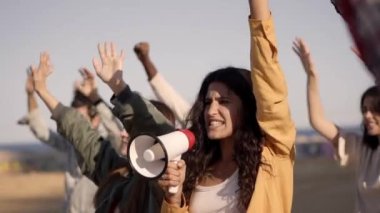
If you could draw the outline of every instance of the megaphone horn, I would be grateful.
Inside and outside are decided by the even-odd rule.
[[[145,177],[150,179],[159,178],[165,171],[167,167],[168,162],[176,159],[179,159],[182,154],[189,150],[191,150],[195,143],[195,135],[189,130],[186,129],[182,130],[178,130],[164,135],[158,136],[153,136],[145,134],[140,135],[136,137],[130,142],[128,152],[128,157],[131,165],[134,170],[141,175]]]

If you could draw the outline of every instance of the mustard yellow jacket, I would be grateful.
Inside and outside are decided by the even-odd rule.
[[[262,155],[262,165],[259,170],[255,186],[255,190],[252,196],[247,212],[264,213],[273,213],[290,212],[291,210],[293,191],[293,172],[295,153],[295,147],[294,145],[296,132],[294,124],[291,118],[288,101],[286,81],[278,60],[278,53],[272,16],[269,20],[249,20],[251,40],[251,77],[253,85],[253,92],[256,98],[257,104],[257,118],[261,127],[265,134],[264,136],[265,140]],[[176,213],[189,212],[189,206],[178,207],[170,205],[164,201],[161,210],[162,213]]]

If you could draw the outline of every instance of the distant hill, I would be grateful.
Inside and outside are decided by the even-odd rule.
[[[296,143],[311,143],[326,142],[326,140],[313,129],[309,128],[302,128],[298,129],[297,130],[297,136]],[[361,127],[359,126],[346,126],[340,128],[344,130],[344,131],[353,132],[360,134],[362,133]]]
[[[0,142],[0,151],[26,151],[35,152],[37,153],[42,152],[42,153],[55,151],[55,150],[46,145],[41,143],[37,141],[33,141],[17,142],[12,143],[5,141],[1,142],[3,143]],[[320,135],[310,128],[298,128],[297,131],[297,137],[303,137],[307,138],[306,142],[316,142],[312,138],[318,138],[321,136]],[[361,134],[361,130],[362,131],[360,126],[346,126],[341,128],[345,130],[346,131],[352,131]],[[299,142],[304,142],[306,141],[296,141]]]
[[[56,151],[48,146],[37,141],[31,142],[0,143],[0,174],[2,170],[13,170],[10,168],[16,167],[22,170],[63,170],[66,162],[65,156],[63,154]],[[334,154],[334,150],[330,143],[326,143],[326,140],[318,134],[313,129],[307,128],[301,128],[297,130],[296,147],[296,155],[298,159],[316,157],[324,157],[333,158]],[[341,128],[346,131],[361,132],[360,126],[349,126]],[[11,165],[17,164],[17,166],[13,166]]]
[[[296,157],[299,159],[307,158],[320,157],[334,158],[335,151],[331,143],[328,143],[327,140],[320,135],[314,130],[309,128],[309,129],[297,129],[296,146]],[[361,134],[362,129],[358,126],[347,126],[345,127],[341,127],[344,131],[355,132]]]
[[[311,128],[298,128],[297,130],[297,134],[304,135],[310,135],[317,134],[315,130]],[[362,130],[360,126],[342,126],[344,127],[339,127],[342,129],[346,131],[350,131],[354,132],[361,133]]]
[[[37,141],[33,142],[25,142],[9,143],[1,144],[0,142],[0,151],[23,152],[25,151],[29,152],[42,153],[55,151],[55,150],[48,146]]]
[[[66,163],[66,158],[64,154],[56,151],[48,146],[38,142],[34,143],[25,143],[3,144],[0,145],[0,173],[17,172],[42,171],[63,171]]]

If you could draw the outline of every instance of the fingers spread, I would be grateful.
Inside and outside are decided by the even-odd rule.
[[[79,71],[81,75],[84,79],[90,79],[94,78],[94,76],[92,72],[87,68],[85,67],[83,67],[79,69]]]
[[[110,48],[110,55],[111,57],[115,57],[116,56],[116,52],[114,43],[112,42],[111,41]]]
[[[104,47],[105,45],[105,56],[107,57],[111,57],[111,51],[112,53],[111,48],[111,44],[109,42],[105,42]]]
[[[105,52],[105,44],[103,44],[99,43],[98,46],[98,50],[101,60],[104,61],[105,59],[105,55],[106,57]]]
[[[94,60],[92,60],[94,68],[97,74],[99,75],[101,74],[102,66],[101,61],[100,63],[99,59],[95,58],[92,59]]]
[[[120,54],[119,58],[120,56],[120,61],[124,61],[125,57],[125,53],[124,50],[122,50],[121,49]]]
[[[82,82],[78,80],[77,79],[74,83],[74,88],[80,91],[81,91],[82,87]]]

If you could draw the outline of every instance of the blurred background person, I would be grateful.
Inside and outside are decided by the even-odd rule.
[[[295,53],[299,56],[307,76],[307,99],[310,124],[315,130],[333,144],[336,150],[336,155],[341,166],[353,165],[356,170],[356,208],[354,212],[358,212],[373,213],[380,212],[380,151],[379,147],[380,127],[380,94],[376,86],[370,87],[363,93],[360,103],[360,108],[363,118],[362,122],[363,128],[362,136],[352,132],[346,132],[333,123],[330,119],[325,116],[319,92],[319,86],[318,75],[309,50],[305,42],[298,37],[294,42],[293,48]]]
[[[27,72],[26,88],[28,108],[28,115],[20,120],[18,124],[27,124],[37,139],[58,151],[64,153],[66,159],[65,170],[65,185],[64,208],[64,212],[94,212],[94,208],[92,202],[94,196],[97,188],[93,182],[83,175],[78,165],[78,160],[75,154],[75,151],[71,144],[66,141],[61,135],[48,128],[46,124],[43,120],[38,108],[30,68]],[[91,124],[92,128],[97,129],[105,137],[110,137],[114,145],[120,147],[121,143],[121,132],[118,128],[116,121],[110,110],[101,99],[97,91],[93,76],[85,67],[80,70],[83,79],[75,84],[74,97],[70,105],[82,114]],[[104,127],[101,126],[101,119],[104,123]]]
[[[349,30],[354,41],[355,45],[355,51],[363,61],[367,68],[372,74],[375,77],[377,84],[380,84],[380,0],[331,0],[336,10],[342,17],[346,23]]]
[[[139,59],[142,64],[144,68],[150,85],[157,99],[167,105],[174,112],[176,119],[179,123],[182,128],[185,128],[186,118],[190,109],[190,105],[166,80],[163,75],[160,74],[157,70],[151,59],[150,54],[150,48],[149,43],[145,42],[140,42],[135,45],[134,50],[138,59]]]

